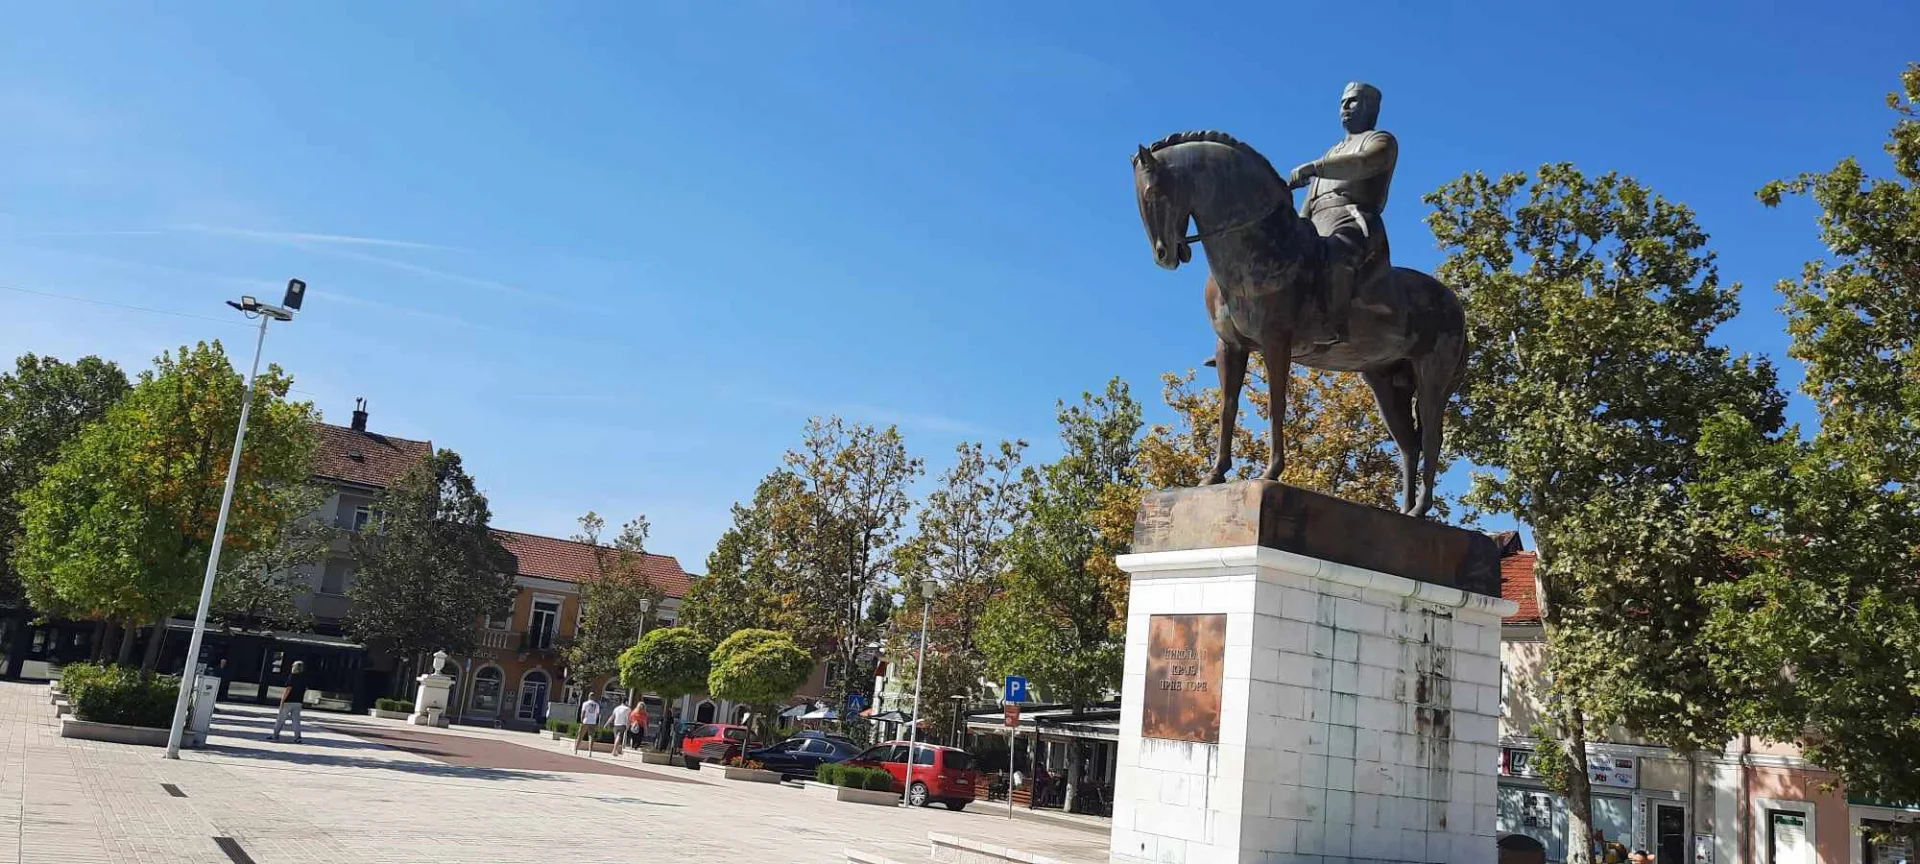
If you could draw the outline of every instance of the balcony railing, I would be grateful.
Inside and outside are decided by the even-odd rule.
[[[525,635],[522,631],[490,629],[482,627],[479,631],[477,642],[480,648],[507,651],[518,650]]]

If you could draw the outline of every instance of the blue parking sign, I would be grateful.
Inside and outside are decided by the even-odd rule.
[[[1024,703],[1028,701],[1028,680],[1021,676],[1006,676],[1004,689],[1005,701],[1015,703]]]

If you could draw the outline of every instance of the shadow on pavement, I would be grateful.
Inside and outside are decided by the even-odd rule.
[[[221,742],[216,738],[204,750],[232,757],[292,765],[379,769],[424,776],[496,781],[511,780],[551,781],[557,778],[547,773],[475,766],[454,765],[443,762],[405,762],[357,756],[313,753]],[[409,748],[393,747],[408,752],[418,752]],[[421,752],[431,758],[436,754]]]

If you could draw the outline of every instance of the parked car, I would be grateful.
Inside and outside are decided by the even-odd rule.
[[[703,762],[719,763],[729,756],[737,753],[740,746],[749,736],[747,727],[730,724],[701,724],[687,731],[682,740],[681,747],[684,762],[691,767]]]
[[[770,746],[748,751],[748,758],[762,762],[767,770],[778,771],[785,777],[813,778],[819,765],[844,761],[859,753],[859,747],[847,738],[816,731],[802,731],[785,740]]]
[[[970,755],[961,749],[927,744],[895,741],[877,745],[845,761],[849,765],[883,768],[893,775],[894,792],[906,791],[908,802],[916,806],[926,806],[936,800],[954,812],[962,810],[975,799],[974,788],[981,782],[979,772],[973,768]],[[907,788],[907,757],[909,746],[913,747],[914,757],[911,789]]]

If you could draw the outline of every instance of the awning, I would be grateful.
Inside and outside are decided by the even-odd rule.
[[[903,723],[910,722],[911,718],[907,715],[899,710],[895,709],[880,714],[874,715],[868,719],[876,722]]]
[[[1056,706],[1037,706],[1022,711],[1017,729],[1019,734],[1025,735],[1038,733],[1041,737],[1117,741],[1119,737],[1119,711],[1117,705],[1094,707],[1076,714],[1070,707]],[[1005,725],[1004,712],[997,710],[992,712],[977,712],[968,714],[968,729],[973,732],[1005,734],[1012,728]]]
[[[837,713],[830,709],[824,708],[820,708],[801,715],[798,719],[805,720],[834,720],[838,719]]]
[[[790,707],[780,712],[779,718],[789,720],[802,718],[809,711],[809,706],[803,704]]]

